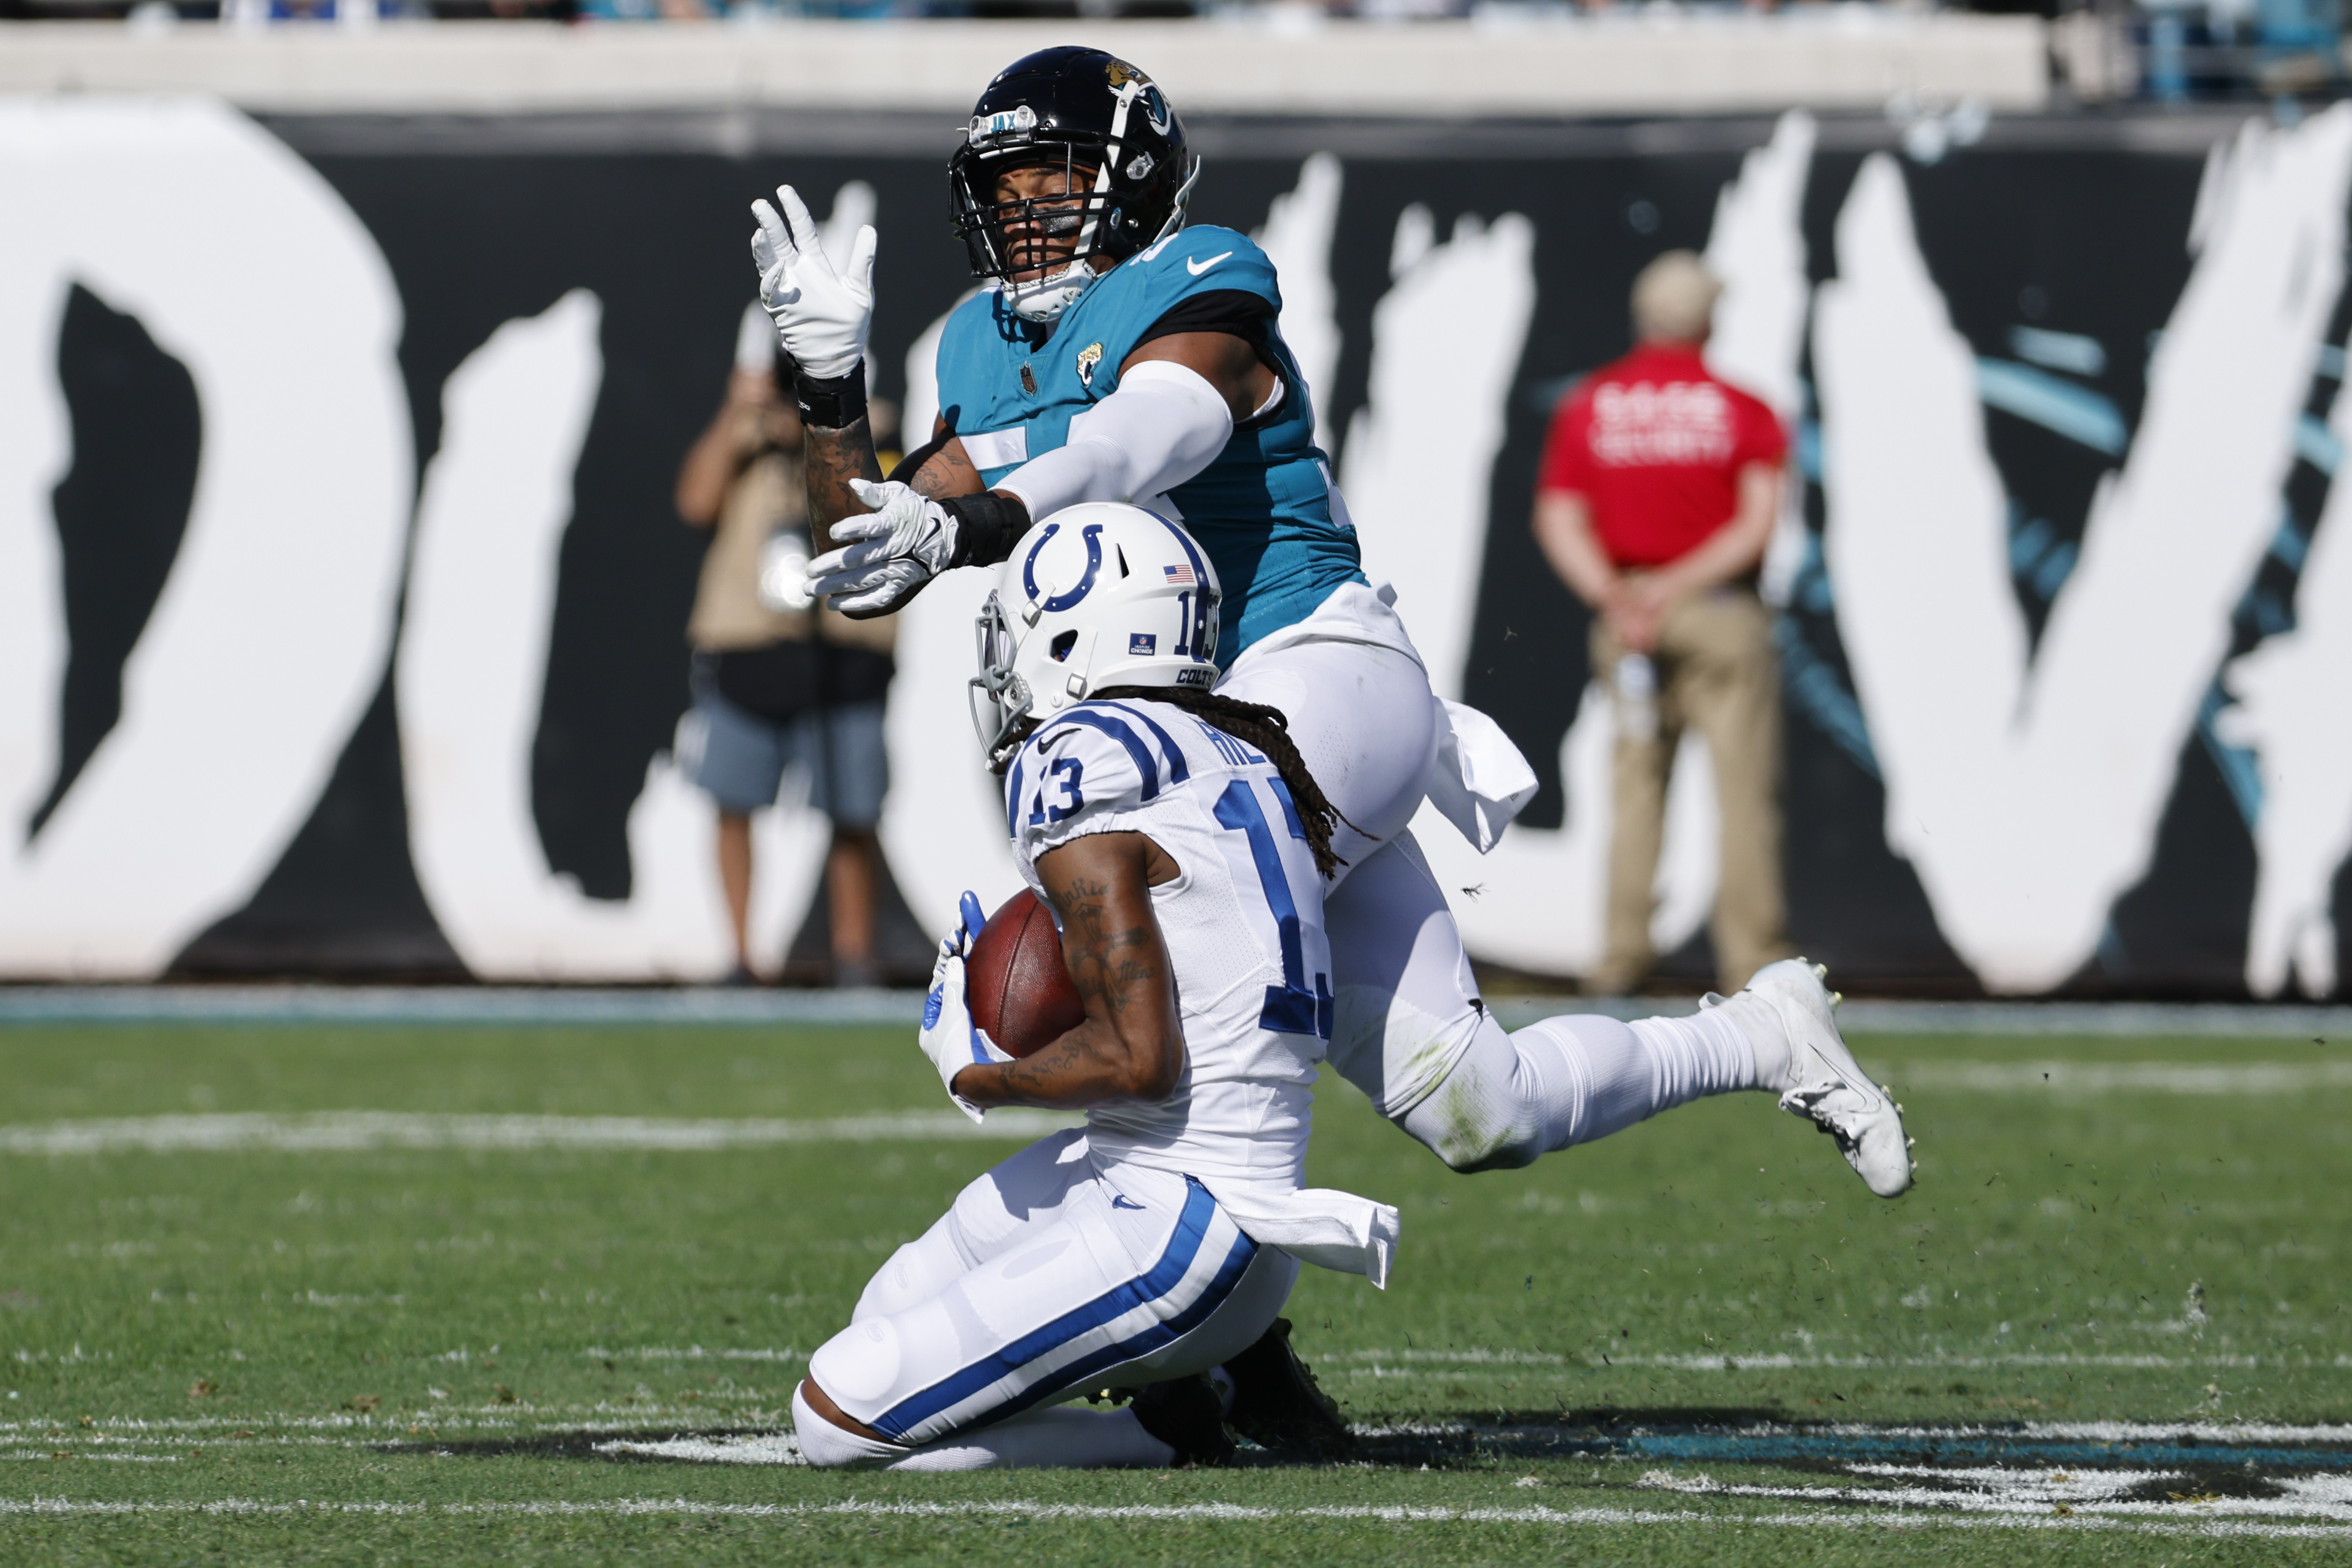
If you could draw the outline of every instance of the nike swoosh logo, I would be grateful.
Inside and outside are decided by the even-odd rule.
[[[1145,1206],[1129,1201],[1124,1196],[1115,1195],[1111,1204],[1114,1208],[1124,1208],[1140,1211],[1144,1209]]]
[[[1201,261],[1197,261],[1188,258],[1185,263],[1188,272],[1195,277],[1201,276],[1231,256],[1234,252],[1228,251]]]

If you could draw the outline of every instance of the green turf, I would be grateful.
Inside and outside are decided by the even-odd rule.
[[[1659,1490],[1641,1462],[1476,1457],[1431,1469],[903,1478],[593,1458],[560,1435],[593,1428],[779,1427],[804,1354],[840,1326],[870,1270],[1009,1145],[906,1141],[677,1153],[568,1151],[0,1156],[0,1502],[310,1504],[289,1512],[0,1513],[0,1562],[592,1560],[763,1562],[782,1552],[850,1561],[950,1552],[977,1561],[1370,1560],[1416,1548],[1464,1562],[1600,1557],[1633,1562],[2341,1561],[2343,1539],[2211,1539],[1916,1519],[1897,1533],[1830,1508],[1790,1524],[1788,1505]],[[1391,1290],[1309,1270],[1291,1304],[1301,1346],[1357,1421],[1684,1419],[1711,1412],[1818,1420],[2352,1420],[2352,1343],[2339,1199],[2352,1173],[2352,1092],[2228,1095],[1906,1092],[1922,1185],[1896,1204],[1871,1199],[1823,1140],[1756,1095],[1705,1103],[1525,1171],[1456,1177],[1326,1079],[1309,1178],[1397,1203],[1405,1228]],[[0,1124],[197,1112],[355,1110],[808,1118],[939,1106],[936,1080],[899,1033],[857,1030],[84,1028],[0,1030]],[[2283,1042],[1920,1039],[1860,1040],[1864,1058],[1895,1081],[1933,1059],[2315,1062],[2327,1048]],[[1243,1505],[1264,1518],[841,1512],[861,1504]],[[516,1511],[511,1506],[665,1499],[684,1512]],[[1377,1506],[1449,1515],[1389,1520],[1297,1512]],[[1825,1478],[1689,1465],[1726,1482]],[[332,1512],[362,1501],[411,1511]]]

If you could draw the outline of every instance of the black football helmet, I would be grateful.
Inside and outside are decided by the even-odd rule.
[[[1182,124],[1159,87],[1137,68],[1100,49],[1062,46],[1030,54],[1002,71],[983,92],[949,167],[953,216],[977,277],[1000,278],[1014,310],[1032,320],[1051,320],[1080,294],[1095,275],[1087,261],[1099,254],[1123,260],[1180,227],[1199,161],[1188,150]],[[994,182],[1003,171],[1035,167],[1063,168],[1071,195],[997,201]],[[1036,277],[1015,281],[1018,274],[1051,268]],[[1075,234],[1075,252],[1055,253]]]

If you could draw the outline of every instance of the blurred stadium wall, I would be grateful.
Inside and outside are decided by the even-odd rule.
[[[618,980],[712,977],[727,966],[702,803],[672,765],[698,541],[669,513],[675,465],[714,405],[751,285],[745,204],[781,181],[882,231],[874,375],[927,424],[929,334],[970,285],[947,225],[942,162],[977,86],[1026,47],[1075,36],[1108,42],[1165,79],[1208,160],[1194,217],[1256,233],[1283,267],[1286,315],[1375,578],[1391,577],[1440,686],[1501,718],[1546,780],[1521,823],[1483,861],[1439,823],[1423,831],[1481,959],[1537,976],[1575,976],[1598,955],[1609,716],[1587,693],[1583,612],[1544,569],[1524,526],[1543,420],[1573,379],[1622,350],[1633,273],[1667,246],[1704,248],[1730,284],[1713,354],[1792,423],[1801,462],[1767,585],[1786,604],[1790,894],[1797,939],[1854,982],[1886,991],[2219,995],[2338,990],[2352,813],[2352,521],[2336,521],[2352,112],[2054,112],[2040,22],[1839,10],[1798,18],[1622,18],[1538,27],[1161,25],[682,27],[10,28],[0,45],[0,975],[20,978],[299,973]],[[961,887],[1002,897],[1013,880],[961,704],[981,574],[959,574],[908,612],[893,709],[889,861],[919,919],[943,924]],[[1671,973],[1702,976],[1713,833],[1703,750],[1679,772],[1657,919]],[[769,816],[757,923],[772,951],[799,926],[817,875],[824,825],[791,801]]]

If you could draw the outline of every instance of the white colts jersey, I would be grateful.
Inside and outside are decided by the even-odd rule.
[[[1309,1124],[1311,1085],[1333,1026],[1331,967],[1323,922],[1322,886],[1296,804],[1271,761],[1251,747],[1171,704],[1123,699],[1081,703],[1051,716],[1018,751],[1005,771],[1008,824],[1024,877],[1044,895],[1034,861],[1057,846],[1091,832],[1143,832],[1178,865],[1180,876],[1151,890],[1154,912],[1172,960],[1186,1044],[1186,1071],[1168,1101],[1101,1106],[1088,1113],[1088,1140],[1097,1160],[1176,1171],[1207,1179],[1298,1186]]]

